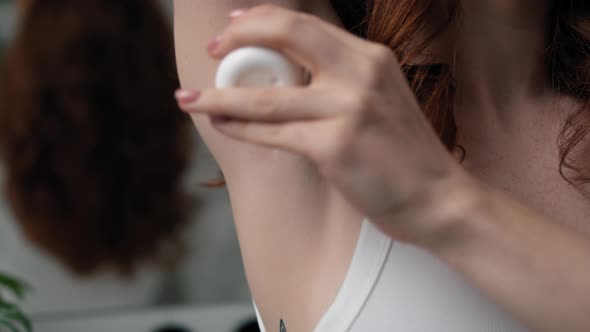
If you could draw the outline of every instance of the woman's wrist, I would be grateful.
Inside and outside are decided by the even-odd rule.
[[[417,214],[412,222],[418,227],[412,227],[414,233],[409,236],[413,243],[437,255],[464,246],[475,238],[476,229],[480,228],[479,224],[488,219],[489,211],[489,193],[485,185],[465,171],[461,166],[457,166],[448,176],[432,187],[422,211]]]

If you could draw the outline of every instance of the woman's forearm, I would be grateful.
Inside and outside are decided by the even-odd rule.
[[[455,220],[442,240],[435,241],[437,248],[428,248],[463,274],[484,293],[518,319],[535,331],[590,331],[590,240],[585,236],[557,223],[546,219],[513,199],[502,193],[478,184],[479,190],[470,190],[470,193],[478,193],[475,207],[461,220]],[[454,243],[445,243],[445,239]]]

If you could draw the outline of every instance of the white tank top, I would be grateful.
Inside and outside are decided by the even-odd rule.
[[[354,254],[346,277],[332,305],[313,332],[482,332],[522,332],[526,330],[464,280],[462,276],[452,270],[436,258],[425,251],[409,245],[393,241],[369,222],[364,221]],[[258,310],[256,309],[261,332],[266,332]]]

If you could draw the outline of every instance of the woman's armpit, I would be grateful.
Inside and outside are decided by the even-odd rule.
[[[228,14],[235,8],[246,8],[265,3],[273,3],[292,8],[300,8],[308,0],[277,0],[273,1],[253,0],[208,0],[204,1],[188,0],[174,0],[175,9],[174,13],[176,56],[178,73],[182,87],[192,89],[205,89],[214,87],[214,80],[218,62],[209,56],[206,50],[206,46],[209,40],[221,33],[230,22]],[[293,156],[286,153],[284,158],[280,157],[276,150],[236,141],[223,136],[212,128],[207,117],[200,115],[194,115],[193,120],[200,134],[220,166],[229,182],[237,174],[244,176],[249,173],[250,168],[260,171],[260,160],[273,160],[279,163],[283,169],[292,163],[301,164]],[[287,169],[294,169],[297,167],[287,167]]]

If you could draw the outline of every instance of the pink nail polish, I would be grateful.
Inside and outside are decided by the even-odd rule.
[[[184,104],[190,103],[194,102],[198,100],[200,96],[200,91],[183,89],[178,89],[175,94],[175,97],[179,103]]]
[[[207,50],[210,52],[214,52],[219,46],[221,43],[221,36],[217,36],[210,41],[209,42],[207,46]]]
[[[237,10],[233,10],[229,15],[230,18],[233,19],[237,18],[243,15],[246,11],[247,10],[241,9],[235,9]]]

